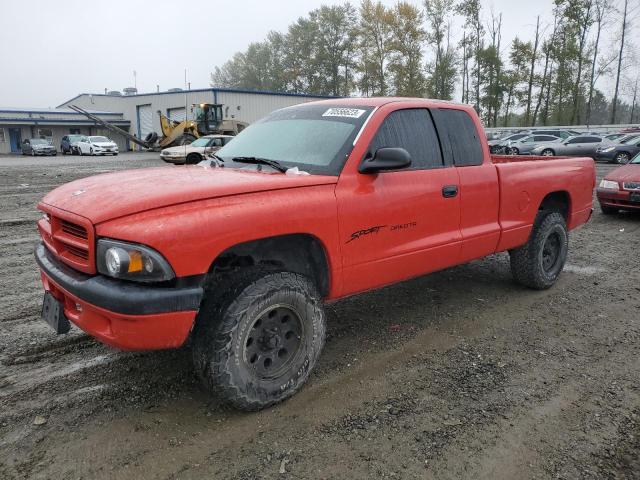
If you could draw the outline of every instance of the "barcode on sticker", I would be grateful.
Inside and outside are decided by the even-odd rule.
[[[360,118],[366,111],[361,109],[347,108],[330,108],[321,116],[326,117],[337,117],[356,118]]]

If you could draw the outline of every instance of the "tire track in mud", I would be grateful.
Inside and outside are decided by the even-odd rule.
[[[355,477],[450,478],[476,472],[479,479],[490,475],[495,464],[522,477],[574,472],[578,461],[590,464],[589,454],[569,456],[571,440],[561,434],[571,420],[583,425],[594,408],[586,402],[596,393],[609,403],[610,380],[598,365],[616,365],[639,344],[637,337],[620,335],[622,328],[637,336],[637,324],[617,324],[607,329],[606,316],[613,311],[627,322],[638,309],[636,290],[626,284],[639,275],[630,267],[629,252],[637,252],[638,240],[625,234],[638,220],[624,215],[608,218],[597,214],[590,226],[572,234],[570,264],[556,288],[546,292],[525,291],[511,282],[507,258],[500,255],[328,306],[328,342],[310,384],[287,403],[257,414],[234,413],[203,394],[192,376],[189,350],[141,354],[115,353],[85,337],[66,342],[44,336],[32,309],[27,322],[8,321],[0,323],[27,340],[3,343],[0,361],[8,359],[12,373],[26,377],[0,403],[0,446],[0,476],[20,478],[85,477],[94,478],[180,477],[235,478],[274,478],[283,459],[295,478],[343,478],[346,470]],[[38,284],[11,269],[23,292],[0,303],[0,320],[18,298],[35,306],[41,295]],[[621,406],[607,414],[615,424],[633,399],[626,378],[619,375]],[[618,438],[612,429],[596,429],[596,437],[586,444],[590,452]],[[30,426],[34,414],[44,414],[50,421],[43,429]],[[93,450],[91,463],[78,464],[88,449]],[[31,253],[21,248],[12,254],[19,258]],[[577,410],[575,416],[565,417],[562,408]],[[549,423],[549,428],[536,430],[540,423]]]

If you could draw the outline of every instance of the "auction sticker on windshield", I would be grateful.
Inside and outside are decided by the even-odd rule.
[[[337,117],[356,118],[360,118],[367,110],[348,108],[330,108],[321,116],[326,117]]]

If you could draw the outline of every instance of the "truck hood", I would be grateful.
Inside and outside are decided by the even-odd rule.
[[[273,190],[332,184],[337,183],[338,177],[314,175],[293,175],[278,173],[269,173],[229,168],[216,168],[197,166],[129,170],[99,175],[74,181],[58,187],[45,196],[42,203],[85,217],[95,224],[116,218],[152,209],[188,202],[242,194]]]

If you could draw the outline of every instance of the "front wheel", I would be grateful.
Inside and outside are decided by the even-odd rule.
[[[222,281],[215,281],[216,287],[208,292],[198,315],[194,332],[193,358],[196,371],[206,387],[220,396],[223,400],[239,409],[253,411],[270,406],[291,396],[299,390],[308,378],[316,363],[324,344],[325,336],[325,315],[320,296],[312,282],[304,276],[289,272],[277,272],[250,268]],[[222,283],[224,291],[218,290]]]
[[[514,279],[525,286],[535,289],[547,289],[554,285],[563,269],[566,261],[568,250],[568,232],[564,217],[559,212],[547,212],[541,211],[536,219],[529,239],[525,245],[510,251],[511,268]]]
[[[510,150],[510,155],[519,155],[519,151],[518,148],[512,147]]]
[[[191,164],[191,165],[199,163],[202,159],[201,155],[197,153],[190,153],[186,158],[185,163],[187,164]]]
[[[541,155],[544,156],[555,156],[555,152],[551,149],[546,149],[542,151]]]

